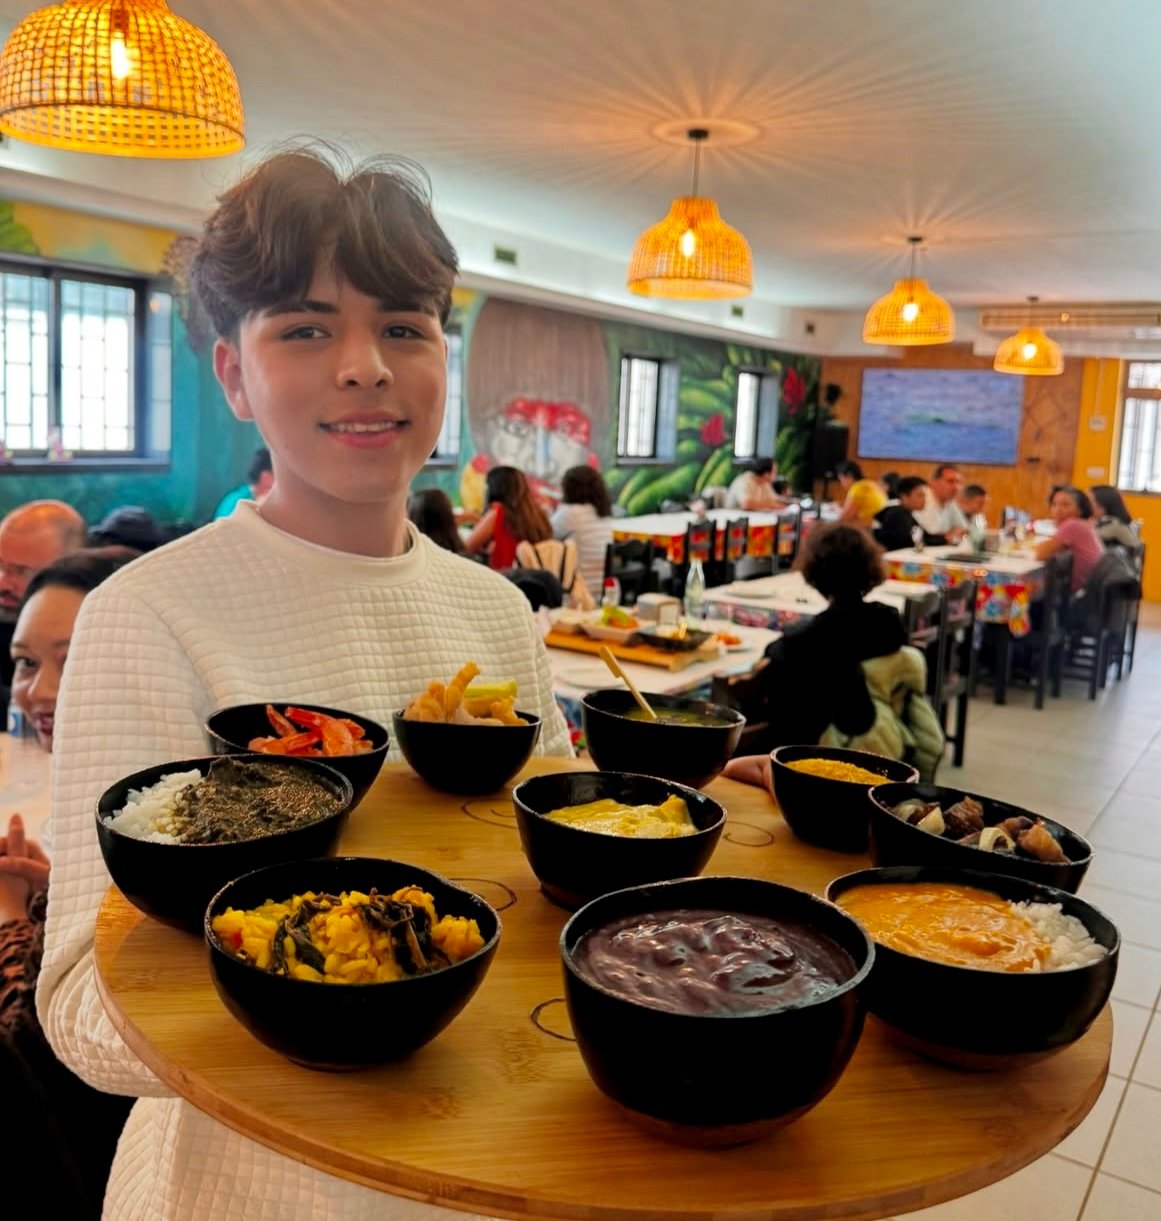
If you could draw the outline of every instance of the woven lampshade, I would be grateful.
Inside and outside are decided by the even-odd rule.
[[[865,315],[862,338],[866,343],[900,346],[920,346],[950,342],[954,337],[954,314],[948,302],[930,290],[923,279],[904,278],[896,281],[892,290],[874,303]]]
[[[628,289],[640,295],[685,299],[740,298],[752,292],[753,274],[751,249],[742,234],[722,220],[715,201],[704,197],[686,196],[674,200],[665,218],[642,233],[635,244],[628,273]]]
[[[995,371],[1017,375],[1050,376],[1062,374],[1065,366],[1060,346],[1043,332],[1040,327],[1030,325],[1022,328],[1002,342],[997,350],[993,366]]]
[[[226,56],[207,34],[171,12],[164,0],[68,0],[31,13],[14,27],[0,57],[0,132],[29,142],[77,151],[135,157],[200,158],[234,153],[244,146],[244,120],[237,78]]]

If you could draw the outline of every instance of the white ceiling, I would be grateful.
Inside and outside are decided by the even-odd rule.
[[[921,272],[958,307],[1017,301],[1034,292],[1048,302],[1161,300],[1161,0],[715,0],[431,0],[421,5],[384,0],[174,0],[176,11],[210,31],[231,58],[243,88],[251,148],[239,158],[191,165],[125,162],[11,145],[0,153],[0,166],[120,192],[126,211],[203,208],[250,156],[289,136],[308,133],[414,157],[431,171],[438,210],[454,232],[536,239],[539,266],[556,250],[561,273],[553,287],[583,292],[622,271],[636,235],[689,186],[690,154],[650,134],[666,121],[741,121],[758,129],[750,144],[705,151],[702,184],[755,249],[755,302],[802,309],[863,310],[905,268],[904,234],[922,232],[931,242]],[[489,242],[473,244],[470,269],[488,273]],[[4,0],[0,8],[15,19],[38,4]]]

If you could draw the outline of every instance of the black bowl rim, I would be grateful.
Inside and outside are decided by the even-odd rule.
[[[960,798],[969,797],[979,802],[1001,804],[1024,815],[1039,819],[1051,828],[1059,828],[1087,848],[1087,855],[1079,858],[1069,857],[1066,863],[1041,861],[1028,857],[1013,857],[1023,865],[1051,870],[1057,870],[1071,866],[1090,866],[1093,858],[1092,845],[1086,838],[1059,821],[1003,799],[969,792],[965,789],[919,781],[890,781],[882,785],[873,786],[870,790],[870,797],[876,807],[915,833],[930,837],[930,832],[922,831],[897,816],[883,798],[876,796],[878,790],[899,785],[914,788],[937,789],[947,793],[960,792]],[[961,844],[953,840],[946,840],[941,836],[935,838],[947,845],[965,853],[979,853],[983,850],[974,845]],[[977,872],[993,872],[980,868]]]
[[[333,862],[347,864],[351,863],[397,865],[437,879],[443,885],[472,897],[484,905],[493,916],[496,926],[493,936],[479,949],[460,961],[429,975],[409,976],[400,979],[352,985],[360,989],[375,989],[416,982],[430,978],[432,974],[445,974],[467,964],[493,951],[498,945],[503,928],[499,912],[481,896],[431,870],[392,858],[338,856],[276,863],[259,867],[228,881],[216,892],[207,905],[203,919],[203,933],[205,942],[212,953],[220,954],[229,962],[248,968],[273,981],[275,987],[303,985],[326,985],[327,981],[305,980],[259,971],[257,967],[238,958],[221,945],[213,932],[211,921],[213,909],[226,891],[236,884],[249,880],[260,874],[294,865],[303,867]]]
[[[273,755],[261,752],[242,752],[228,755],[214,755],[144,768],[108,786],[99,799],[94,813],[96,823],[100,829],[126,842],[146,845],[151,848],[179,848],[187,850],[221,849],[276,839],[289,834],[315,827],[324,822],[350,813],[354,803],[354,786],[348,777],[319,758],[300,756]],[[189,844],[180,841],[174,844],[162,843],[127,834],[110,825],[110,820],[103,816],[100,807],[108,793],[141,775],[162,768],[176,772],[193,770],[197,764],[207,764],[206,769],[198,768],[204,776],[209,765],[224,759],[246,762],[267,762],[284,763],[291,766],[306,765],[308,769],[322,772],[340,791],[342,803],[338,809],[329,812],[310,822],[239,840]],[[154,784],[164,777],[159,777]]]
[[[600,714],[618,718],[622,720],[632,719],[635,725],[645,725],[651,729],[680,730],[729,730],[746,724],[746,717],[737,710],[727,706],[689,696],[646,693],[646,698],[656,707],[677,710],[687,710],[684,706],[689,705],[698,710],[712,709],[725,723],[718,725],[698,725],[652,722],[644,719],[626,718],[621,713],[590,703],[592,698],[611,692],[633,698],[627,687],[610,687],[587,691],[581,701],[582,707]]]
[[[558,941],[559,954],[566,970],[587,986],[607,997],[638,1008],[677,1019],[700,1021],[729,1022],[767,1018],[784,1013],[809,1009],[837,998],[858,987],[868,978],[874,965],[878,945],[860,922],[828,898],[768,879],[735,875],[701,875],[693,878],[671,879],[609,892],[592,898],[573,913],[562,928]],[[592,905],[620,895],[693,883],[736,882],[754,883],[792,893],[829,908],[850,922],[867,943],[867,955],[863,964],[851,978],[825,994],[769,1009],[759,1009],[720,1014],[683,1014],[653,1006],[645,1005],[607,987],[583,974],[577,967],[566,944],[571,928]]]
[[[1096,969],[1108,960],[1119,956],[1122,940],[1119,925],[1101,909],[1074,893],[1017,875],[963,869],[945,865],[894,865],[862,869],[832,879],[826,890],[828,901],[834,888],[841,887],[839,894],[858,885],[887,881],[914,883],[924,881],[946,881],[972,885],[1006,898],[990,884],[1025,886],[1051,897],[1034,901],[1058,903],[1080,904],[1087,914],[1090,910],[1108,923],[1114,934],[1113,944],[1107,947],[1103,957],[1086,964],[1049,971],[998,972],[987,968],[947,963],[898,950],[876,940],[868,933],[876,947],[929,966],[962,974],[966,977],[979,975],[1015,979],[1061,975]],[[1089,935],[1094,936],[1087,920],[1077,914]],[[1011,902],[1033,901],[1032,896],[1025,900],[1007,900]],[[906,875],[916,873],[924,875],[919,877]]]
[[[771,764],[779,767],[788,768],[787,762],[778,757],[782,752],[805,751],[825,757],[844,756],[854,756],[910,769],[913,774],[913,779],[905,781],[893,781],[884,776],[884,783],[899,783],[914,784],[919,782],[919,773],[917,768],[909,763],[873,752],[847,747],[839,747],[805,744],[785,744],[773,749],[770,753]],[[863,787],[869,792],[878,785],[864,785],[860,782],[838,781],[831,777],[813,776],[809,773],[796,772],[797,775],[805,775],[814,780],[851,785],[852,788]],[[821,752],[830,752],[828,756]],[[812,757],[809,753],[804,757]]]
[[[332,758],[349,759],[386,754],[390,746],[390,737],[387,728],[377,721],[361,713],[297,700],[273,700],[253,701],[228,705],[217,708],[209,714],[203,724],[203,729],[207,734],[233,748],[235,753],[254,753],[265,754],[269,752],[249,752],[248,744],[243,744],[227,737],[214,728],[211,723],[219,715],[238,712],[248,709],[264,709],[268,704],[278,709],[292,706],[333,716],[339,716],[364,722],[382,735],[384,740],[381,746],[373,746],[371,750],[358,755],[328,756]],[[297,757],[314,758],[314,756],[292,756]]]
[[[499,729],[529,730],[541,724],[542,719],[539,714],[517,708],[513,710],[515,715],[525,718],[527,722],[525,725],[492,725],[478,726],[466,725],[455,722],[426,721],[413,718],[407,718],[404,714],[407,709],[400,709],[392,712],[393,723],[396,720],[403,721],[409,726],[436,726],[445,728],[472,729],[478,728]]]
[[[677,789],[688,805],[691,796],[699,799],[699,805],[707,802],[718,810],[717,818],[708,826],[695,828],[694,834],[670,838],[692,843],[702,837],[718,831],[724,826],[727,815],[726,807],[712,797],[687,785],[642,773],[635,773],[576,770],[562,770],[558,772],[548,772],[522,780],[512,790],[512,800],[536,818],[577,835],[600,835],[609,840],[624,841],[634,839],[640,842],[638,837],[619,836],[605,832],[598,832],[548,819],[546,815],[526,803],[517,795],[524,786],[547,777],[570,776],[598,777],[613,779],[647,780]]]

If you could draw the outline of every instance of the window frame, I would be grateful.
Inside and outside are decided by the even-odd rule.
[[[459,466],[464,445],[464,421],[466,402],[465,386],[466,364],[466,346],[464,332],[459,325],[445,327],[445,336],[448,340],[448,374],[450,375],[452,345],[450,341],[453,337],[458,339],[459,383],[459,393],[456,408],[458,415],[458,442],[456,452],[440,452],[439,447],[439,438],[437,438],[436,448],[429,457],[424,466],[435,469],[454,470]],[[444,422],[441,428],[441,438],[447,425],[449,406],[445,398]]]
[[[1159,360],[1136,360],[1126,359],[1123,363],[1123,369],[1118,427],[1115,448],[1115,475],[1111,482],[1118,491],[1137,496],[1161,496],[1161,479],[1156,490],[1127,486],[1122,483],[1122,474],[1128,406],[1129,399],[1155,403],[1152,454],[1152,465],[1155,470],[1159,462],[1159,449],[1161,445],[1161,386],[1133,388],[1129,386],[1131,368],[1135,365],[1161,365]],[[1138,436],[1133,457],[1140,453],[1139,436],[1140,422],[1137,427]]]
[[[671,466],[676,458],[677,418],[679,406],[681,375],[681,365],[678,359],[653,353],[625,350],[621,353],[618,385],[616,430],[616,466]],[[631,366],[634,361],[648,362],[657,366],[656,393],[653,410],[653,445],[651,455],[630,455],[621,452],[621,426],[627,373],[631,374]]]
[[[48,400],[49,428],[60,427],[61,366],[61,281],[99,284],[126,289],[134,294],[132,381],[132,411],[134,446],[130,451],[74,451],[74,457],[66,461],[49,460],[46,450],[15,450],[3,468],[29,474],[88,471],[117,472],[170,471],[171,452],[154,449],[151,435],[153,386],[152,357],[155,324],[151,323],[150,299],[156,292],[174,296],[174,287],[166,276],[129,273],[92,265],[51,260],[0,251],[0,272],[44,279],[48,285]],[[173,308],[169,314],[171,357],[171,381],[168,396],[172,430],[173,390],[172,380]]]
[[[768,449],[767,457],[773,457],[778,428],[782,378],[781,374],[773,369],[754,366],[742,366],[737,368],[737,381],[734,400],[733,456],[736,462],[751,461],[763,455],[763,450]],[[753,448],[750,453],[742,455],[738,451],[739,402],[743,375],[758,378],[758,390],[755,400],[753,435]]]

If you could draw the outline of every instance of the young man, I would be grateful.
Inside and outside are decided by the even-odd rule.
[[[269,448],[261,447],[255,451],[248,468],[246,482],[226,493],[214,510],[213,520],[229,516],[241,500],[253,500],[260,503],[269,492],[273,484],[273,467]]]
[[[92,802],[112,780],[151,765],[205,754],[202,722],[215,707],[273,696],[347,708],[385,722],[436,677],[444,680],[471,658],[489,679],[516,678],[522,704],[543,717],[542,753],[570,755],[568,732],[552,698],[548,661],[523,595],[504,578],[435,546],[406,521],[407,486],[436,446],[445,400],[446,320],[457,256],[431,214],[426,191],[399,169],[368,167],[343,177],[312,153],[292,152],[273,157],[224,195],[205,227],[192,278],[218,333],[214,367],[233,413],[257,424],[271,451],[276,480],[262,505],[251,504],[123,570],[86,600],[75,631],[54,726],[54,861],[38,1008],[47,1037],[64,1062],[99,1089],[139,1096],[121,1141],[107,1191],[105,1219],[310,1218],[314,1221],[443,1216],[443,1210],[400,1200],[327,1175],[250,1142],[168,1092],[125,1046],[102,1009],[93,976],[92,945],[96,914],[108,881],[92,828]]]
[[[967,532],[968,522],[957,503],[957,497],[964,482],[958,468],[951,464],[943,464],[936,467],[926,493],[925,506],[915,515],[930,542],[957,544]]]
[[[914,531],[918,526],[915,513],[924,507],[927,487],[926,481],[916,475],[898,479],[896,486],[897,500],[880,511],[874,519],[873,534],[875,541],[887,551],[909,548],[914,545]]]

